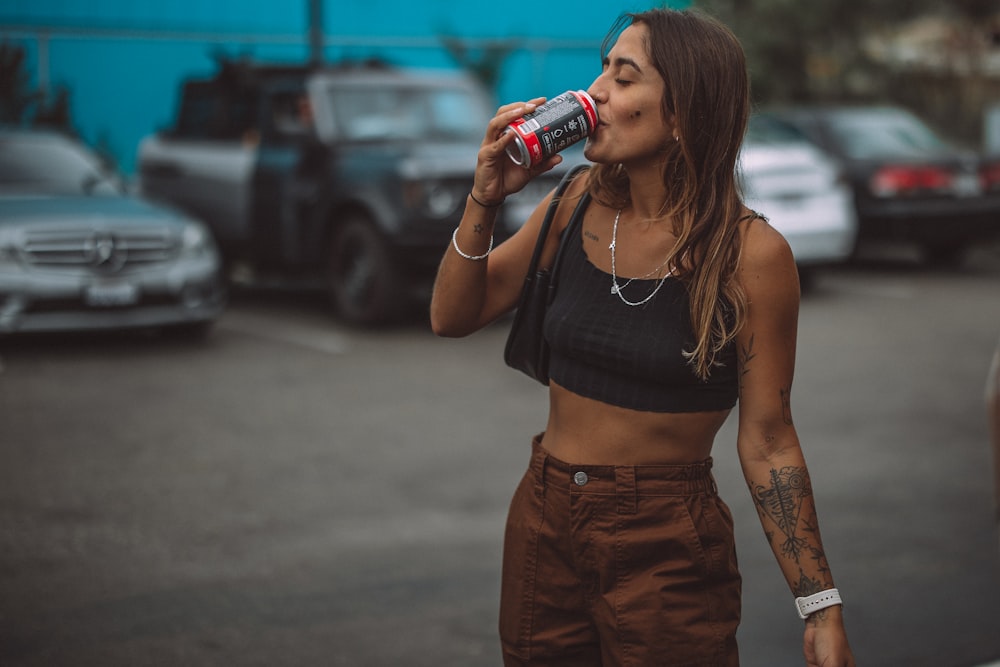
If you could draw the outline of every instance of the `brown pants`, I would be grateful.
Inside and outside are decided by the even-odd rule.
[[[590,667],[733,667],[739,664],[736,637],[741,607],[741,580],[737,565],[731,514],[717,493],[709,460],[698,464],[665,466],[574,466],[555,459],[542,448],[540,435],[534,439],[531,463],[512,500],[505,534],[500,619],[500,630],[505,666]]]

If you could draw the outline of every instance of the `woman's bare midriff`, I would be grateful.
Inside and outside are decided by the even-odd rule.
[[[584,465],[643,465],[696,463],[710,457],[714,439],[731,410],[689,413],[660,413],[644,412],[613,406],[575,394],[551,382],[549,418],[542,445],[546,451],[562,461]]]

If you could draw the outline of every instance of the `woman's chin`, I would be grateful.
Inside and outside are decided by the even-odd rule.
[[[599,144],[595,138],[588,138],[584,144],[583,155],[588,161],[595,162],[600,162],[600,152]]]

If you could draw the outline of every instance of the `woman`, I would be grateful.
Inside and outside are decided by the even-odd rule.
[[[767,537],[794,595],[804,601],[806,663],[828,667],[853,665],[834,584],[821,544],[807,471],[790,411],[799,293],[795,264],[785,239],[741,203],[733,175],[750,105],[742,47],[725,27],[698,13],[657,10],[622,17],[605,42],[602,72],[589,89],[601,118],[584,154],[595,166],[571,185],[559,205],[542,260],[550,263],[577,203],[588,197],[580,225],[569,237],[555,301],[546,317],[545,332],[551,347],[550,411],[545,431],[534,439],[530,466],[512,501],[505,538],[500,627],[505,665],[738,665],[735,633],[740,618],[740,575],[737,571],[731,515],[717,494],[710,470],[713,439],[739,397],[738,454]],[[515,166],[504,153],[512,138],[503,128],[544,100],[502,106],[487,128],[465,213],[440,267],[431,305],[432,326],[438,335],[463,337],[515,308],[549,195],[518,233],[491,252],[496,208],[532,178],[561,162],[557,155],[529,170]]]

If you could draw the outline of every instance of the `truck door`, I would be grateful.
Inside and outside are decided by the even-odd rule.
[[[170,201],[208,224],[225,251],[230,253],[244,245],[249,237],[249,190],[259,139],[255,130],[256,110],[253,98],[219,86],[214,82],[198,81],[185,84],[176,128],[144,143],[141,154],[141,174],[144,191],[154,197]]]
[[[323,151],[314,133],[311,111],[305,89],[300,85],[273,86],[266,91],[261,103],[261,141],[254,170],[252,197],[253,255],[256,263],[263,267],[301,268],[304,220],[313,212],[311,205],[316,199],[316,188],[322,163],[316,156]]]

